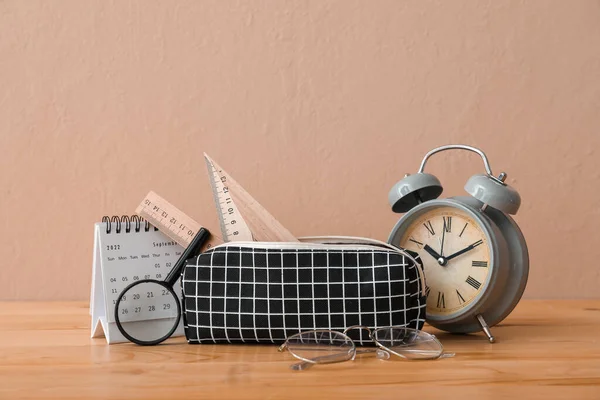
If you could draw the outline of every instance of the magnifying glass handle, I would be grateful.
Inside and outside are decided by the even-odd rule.
[[[165,283],[166,283],[171,287],[173,286],[179,277],[187,259],[198,255],[204,243],[206,242],[210,235],[210,233],[206,228],[201,228],[184,251],[180,257],[177,261],[172,269],[165,279]]]

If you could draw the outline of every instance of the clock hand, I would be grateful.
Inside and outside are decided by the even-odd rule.
[[[433,257],[437,260],[443,257],[439,255],[439,254],[428,245],[427,244],[424,246],[424,250],[426,251]]]
[[[446,257],[446,261],[448,261],[473,249],[478,246],[482,244],[483,242],[484,241],[480,240],[476,242],[459,251],[456,252],[451,255]]]
[[[444,222],[442,233],[442,236],[440,248],[440,253],[443,258],[444,252],[444,243],[446,228],[445,219]]]
[[[440,255],[428,245],[425,245],[424,248],[431,256],[435,258],[439,265],[444,266],[447,264],[447,259]]]

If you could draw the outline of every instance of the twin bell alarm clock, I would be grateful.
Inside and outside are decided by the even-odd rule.
[[[505,182],[507,175],[503,172],[495,176],[483,151],[467,145],[447,145],[432,150],[426,154],[416,174],[406,176],[393,186],[388,197],[393,212],[405,213],[395,225],[388,239],[388,243],[419,253],[425,274],[427,299],[427,322],[438,329],[455,333],[471,333],[483,331],[491,343],[495,341],[490,329],[509,315],[521,298],[527,283],[529,268],[528,250],[523,234],[511,216],[517,213],[521,202],[518,192]],[[469,196],[454,197],[438,199],[443,190],[441,183],[434,175],[424,172],[427,160],[435,154],[448,150],[468,150],[482,157],[486,173],[471,176],[464,188]]]

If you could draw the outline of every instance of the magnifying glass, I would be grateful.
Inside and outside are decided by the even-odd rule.
[[[178,327],[182,313],[180,301],[172,287],[179,278],[187,260],[200,254],[202,246],[210,235],[208,230],[201,228],[184,251],[164,281],[149,279],[139,280],[127,286],[118,297],[115,307],[115,322],[120,332],[130,341],[139,345],[155,345],[169,338]]]

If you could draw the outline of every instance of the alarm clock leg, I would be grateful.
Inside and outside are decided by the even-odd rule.
[[[486,335],[487,336],[490,343],[494,343],[495,339],[493,335],[492,335],[488,325],[481,314],[477,314],[477,319],[481,326],[483,331]]]

